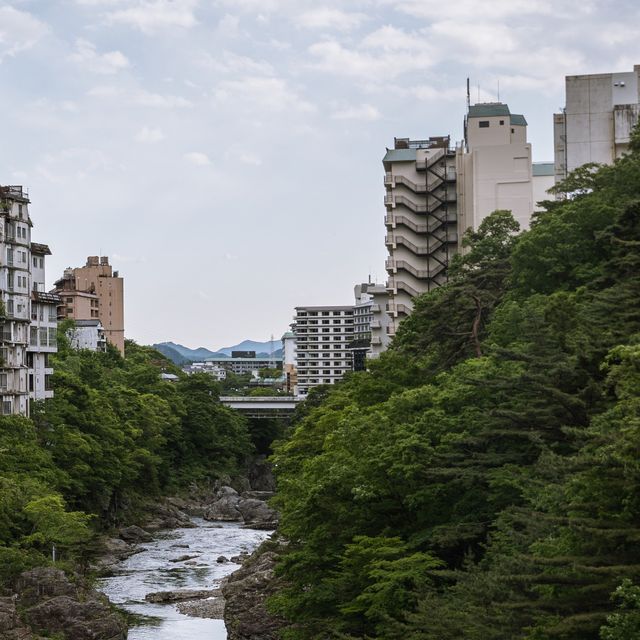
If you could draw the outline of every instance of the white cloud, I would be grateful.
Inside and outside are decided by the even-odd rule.
[[[219,35],[223,37],[232,38],[239,36],[239,28],[240,20],[236,15],[226,14],[220,19],[216,30]]]
[[[364,104],[357,106],[350,106],[337,110],[332,114],[332,118],[342,120],[374,121],[380,119],[381,115],[378,109],[372,105],[368,104]]]
[[[82,181],[97,173],[102,173],[112,168],[110,162],[102,151],[93,149],[76,147],[61,150],[55,153],[45,154],[36,166],[37,173],[47,181],[61,184]]]
[[[491,4],[483,8],[479,6],[477,0],[457,0],[453,2],[443,3],[438,0],[383,0],[384,4],[390,5],[400,12],[419,18],[430,20],[449,18],[469,22],[481,11],[485,20],[488,14],[495,16],[495,21],[503,22],[507,17],[525,15],[553,15],[557,10],[557,3],[553,3],[549,0],[537,0],[533,2],[529,0],[491,0]]]
[[[208,166],[212,164],[210,159],[205,153],[195,151],[184,154],[184,158],[191,163],[197,166]]]
[[[165,137],[163,133],[160,129],[156,128],[151,128],[144,125],[137,133],[135,137],[136,141],[144,143],[154,143],[162,141]]]
[[[316,61],[310,65],[319,70],[338,75],[358,77],[369,82],[384,82],[403,74],[432,68],[438,61],[438,57],[432,51],[431,46],[426,39],[416,42],[411,39],[403,44],[386,43],[377,41],[377,36],[372,39],[368,38],[362,41],[367,50],[346,48],[336,40],[328,40],[310,45],[309,51]]]
[[[20,11],[10,6],[0,6],[0,63],[4,57],[11,57],[22,51],[32,48],[49,30],[47,25],[26,12]]]
[[[366,14],[353,12],[346,12],[338,9],[327,7],[319,7],[302,13],[292,19],[297,26],[312,29],[334,29],[342,31],[349,31],[361,25],[367,18]]]
[[[225,50],[220,55],[214,56],[208,53],[202,58],[202,64],[207,67],[218,72],[234,74],[257,74],[272,75],[274,70],[271,64],[264,60],[258,60],[245,56],[239,55],[233,52]]]
[[[144,33],[149,34],[163,29],[176,27],[185,28],[194,27],[197,23],[194,12],[199,0],[137,0],[134,5],[108,12],[106,16],[108,22],[122,24],[136,28]]]
[[[192,103],[188,100],[180,96],[167,95],[144,91],[138,91],[132,98],[133,104],[146,107],[163,108],[182,108],[192,106]]]
[[[292,89],[288,85],[284,79],[275,77],[265,77],[249,76],[239,80],[224,81],[219,84],[215,92],[215,100],[219,103],[227,103],[231,102],[235,105],[262,110],[267,109],[278,112],[283,111],[299,111],[308,113],[315,111],[315,107],[303,99]]]
[[[98,53],[94,44],[85,39],[79,38],[76,42],[76,51],[68,58],[73,62],[86,69],[92,72],[105,75],[114,74],[129,67],[130,63],[126,56],[119,51],[113,51],[102,54]]]

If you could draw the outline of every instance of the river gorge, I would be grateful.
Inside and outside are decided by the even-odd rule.
[[[112,575],[100,579],[98,587],[114,604],[140,617],[140,623],[130,628],[128,640],[225,640],[227,635],[223,620],[200,616],[204,615],[218,615],[220,599],[216,597],[193,599],[180,600],[183,591],[211,591],[215,594],[223,578],[239,568],[239,556],[250,553],[270,535],[268,531],[245,528],[239,523],[224,523],[210,522],[200,518],[191,518],[195,527],[158,531],[151,542],[137,543],[134,555],[114,565]],[[148,596],[159,592],[172,592],[171,595]],[[171,600],[157,603],[148,600]]]

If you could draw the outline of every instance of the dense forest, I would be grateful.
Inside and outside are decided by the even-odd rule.
[[[585,166],[556,188],[566,198],[545,202],[545,211],[535,216],[530,230],[521,232],[509,212],[497,211],[465,238],[467,252],[454,260],[448,285],[416,299],[413,314],[402,323],[390,349],[364,373],[353,374],[337,387],[316,389],[300,409],[290,437],[280,443],[273,458],[278,478],[277,506],[282,512],[280,531],[287,541],[279,567],[282,587],[270,607],[289,621],[286,639],[367,638],[438,640],[629,640],[640,635],[640,135],[636,131],[630,154],[608,167]]]
[[[0,592],[22,570],[51,562],[52,549],[55,545],[59,567],[81,570],[97,533],[136,517],[145,507],[145,501],[174,493],[192,483],[205,483],[224,474],[241,473],[255,448],[247,420],[218,402],[218,386],[208,374],[182,375],[171,362],[155,350],[126,341],[125,359],[111,346],[107,353],[71,350],[65,332],[68,327],[62,324],[59,329],[59,353],[52,359],[55,398],[32,406],[31,418],[0,416]],[[162,371],[180,374],[177,383],[160,379]]]

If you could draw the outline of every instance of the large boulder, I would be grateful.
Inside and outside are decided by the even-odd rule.
[[[19,618],[16,607],[16,599],[13,597],[4,597],[0,599],[0,640],[34,640],[34,637],[30,630]]]
[[[145,523],[145,528],[151,531],[163,529],[192,528],[196,526],[191,520],[189,516],[177,506],[176,499],[168,499],[150,506],[149,509],[152,515],[148,522]]]
[[[252,462],[248,470],[248,478],[252,490],[274,492],[276,489],[276,482],[272,470],[271,464],[267,461],[266,456],[262,455],[256,457]]]
[[[67,596],[58,596],[44,601],[29,608],[25,613],[25,618],[34,629],[48,634],[63,633],[66,640],[125,640],[127,636],[127,627],[119,616],[113,612],[105,602],[98,599],[91,599],[81,602]]]
[[[222,486],[216,493],[214,497],[214,501],[207,507],[204,513],[204,519],[212,521],[225,521],[234,522],[243,520],[242,514],[237,508],[241,498],[236,490],[228,486]]]
[[[245,498],[239,501],[236,508],[241,514],[245,524],[267,529],[275,529],[278,523],[278,516],[277,512],[268,506],[264,501],[252,498]]]
[[[5,598],[0,606],[0,640],[28,640],[32,638],[31,632],[49,637],[58,633],[67,640],[127,640],[127,626],[123,619],[111,608],[106,597],[81,582],[78,585],[71,583],[63,571],[48,567],[40,567],[22,573],[16,581],[15,610]],[[16,619],[16,609],[20,614],[20,620]]]
[[[150,542],[154,539],[149,532],[135,525],[131,525],[120,529],[119,536],[122,540],[128,543],[133,544],[144,542]]]
[[[276,590],[278,583],[274,575],[274,570],[279,554],[279,546],[271,541],[266,541],[246,560],[241,568],[226,578],[222,585],[222,592],[225,600],[224,617],[228,640],[275,640],[280,637],[279,633],[285,626],[284,621],[267,612],[266,601]]]

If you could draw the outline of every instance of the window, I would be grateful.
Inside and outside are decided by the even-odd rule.
[[[479,124],[479,128],[489,128],[490,124],[490,121],[479,121],[478,126]]]
[[[44,258],[40,257],[42,258],[39,258],[39,266],[40,268],[44,268]]]
[[[37,257],[34,256],[32,260],[33,264],[33,267],[37,267],[38,265],[38,261]]]
[[[501,126],[504,125],[504,120],[500,120],[499,123]]]
[[[515,132],[514,128],[511,128],[511,133],[514,134]]]
[[[4,390],[6,390],[8,386],[8,374],[4,373],[0,374],[0,388]]]
[[[53,389],[52,383],[51,380],[51,375],[47,374],[45,376],[45,390],[47,390],[48,391]]]
[[[57,342],[57,337],[56,328],[49,328],[48,330],[49,346],[56,346]]]
[[[2,406],[4,416],[5,415],[10,415],[12,412],[12,405],[11,400],[4,400]]]
[[[40,346],[47,346],[47,328],[43,327],[39,328],[39,340]]]
[[[73,297],[66,297],[65,299],[66,303],[73,303]]]
[[[25,251],[19,251],[19,256],[20,262],[25,263],[27,262],[27,255]]]
[[[14,302],[12,299],[8,299],[6,304],[7,312],[8,313],[12,315],[14,312]]]

